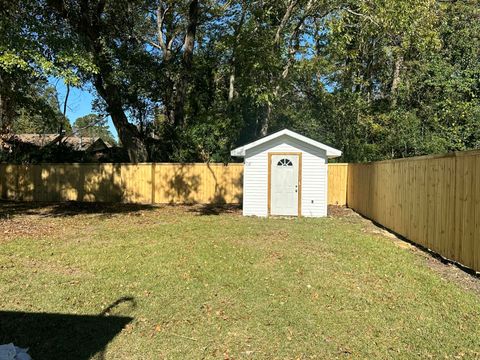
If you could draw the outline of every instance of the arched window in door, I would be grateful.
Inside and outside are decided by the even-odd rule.
[[[277,166],[293,166],[293,164],[291,160],[285,158],[280,160],[279,160],[277,164]]]

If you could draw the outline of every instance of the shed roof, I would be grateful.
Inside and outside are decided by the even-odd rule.
[[[335,158],[341,156],[342,152],[339,150],[309,138],[287,129],[285,129],[264,137],[258,140],[242,146],[232,150],[231,153],[232,156],[240,157],[244,157],[247,150],[254,148],[263,144],[267,142],[282,136],[286,136],[295,139],[299,141],[321,149],[325,150],[328,158]]]

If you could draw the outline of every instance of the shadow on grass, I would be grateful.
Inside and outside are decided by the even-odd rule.
[[[159,204],[155,205],[129,204],[97,203],[75,202],[48,203],[42,202],[26,202],[6,201],[0,200],[0,219],[11,219],[16,216],[25,215],[35,215],[49,217],[71,217],[86,214],[93,214],[108,217],[111,215],[133,213],[143,211],[149,211],[164,207],[180,207],[188,209],[187,211],[195,214],[204,216],[226,214],[241,214],[242,204],[226,204],[222,203],[200,204],[193,203],[188,205],[176,204]]]
[[[29,348],[29,353],[33,359],[60,359],[87,360],[93,358],[104,359],[104,352],[108,344],[134,318],[123,316],[104,316],[116,306],[124,302],[130,302],[135,305],[134,298],[124,297],[116,301],[98,315],[84,315],[49,313],[33,313],[10,311],[0,311],[0,344],[11,342],[20,347]]]
[[[241,205],[237,204],[203,204],[201,205],[197,205],[189,207],[189,212],[199,215],[204,216],[216,215],[227,214],[236,214],[241,215]]]
[[[63,217],[74,216],[84,214],[98,214],[106,216],[116,214],[136,212],[146,210],[152,210],[156,207],[151,205],[133,204],[107,203],[68,202],[53,203],[37,202],[26,202],[4,201],[0,201],[0,219],[7,219],[12,218],[18,215],[36,215],[56,217]]]

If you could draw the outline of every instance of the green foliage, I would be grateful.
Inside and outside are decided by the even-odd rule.
[[[229,161],[229,148],[255,139],[267,133],[287,127],[341,149],[344,161],[363,161],[475,148],[480,146],[480,27],[478,2],[474,0],[449,2],[402,0],[355,1],[351,0],[317,1],[310,0],[224,1],[200,1],[198,7],[198,25],[193,27],[191,10],[196,0],[170,1],[143,1],[52,0],[44,1],[13,2],[3,10],[0,49],[0,93],[2,97],[2,129],[12,128],[14,120],[23,126],[23,111],[31,112],[34,89],[49,76],[61,77],[70,86],[91,85],[97,98],[95,112],[110,115],[119,134],[129,134],[148,146],[148,159],[160,161]],[[195,29],[193,52],[189,53],[185,42],[188,28]],[[47,121],[47,115],[38,115],[38,121]]]
[[[38,134],[59,133],[63,131],[67,134],[71,134],[72,130],[71,125],[67,118],[60,111],[58,100],[58,95],[55,89],[50,86],[42,84],[36,84],[29,88],[30,92],[22,95],[24,96],[24,103],[22,107],[18,109],[15,120],[12,126],[12,131],[17,134],[27,133],[32,134]]]
[[[98,137],[107,143],[112,145],[117,144],[112,134],[109,129],[108,122],[106,118],[96,114],[90,114],[85,116],[77,118],[73,125],[73,130],[74,134],[78,136],[89,137]]]
[[[80,51],[75,42],[63,36],[63,30],[60,24],[54,20],[42,1],[12,1],[2,3],[0,22],[0,133],[19,132],[58,132],[61,127],[68,132],[71,128],[68,122],[60,112],[56,93],[47,83],[48,77],[58,77],[63,79],[65,83],[74,86],[79,86],[82,82],[80,75],[97,71],[87,54]]]
[[[323,91],[304,91],[312,97],[307,103],[309,110],[314,102],[317,108],[329,109],[330,113],[324,115],[317,111],[313,112],[310,122],[303,117],[291,117],[293,125],[303,129],[304,123],[323,124],[316,133],[344,151],[344,160],[353,161],[375,160],[477,148],[480,143],[479,132],[480,110],[478,98],[479,91],[480,47],[479,6],[473,1],[446,3],[440,5],[433,1],[422,2],[404,1],[357,2],[339,12],[329,20],[327,40],[318,52],[330,62],[322,74],[324,78],[315,85],[330,92],[329,96],[320,96]],[[316,119],[314,114],[327,117],[328,121]],[[306,78],[315,78],[312,69]]]

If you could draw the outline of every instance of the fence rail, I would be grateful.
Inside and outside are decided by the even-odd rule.
[[[430,156],[360,164],[349,164],[348,171],[347,205],[361,214],[377,222],[412,241],[475,270],[480,271],[480,151],[468,151],[439,156]]]

